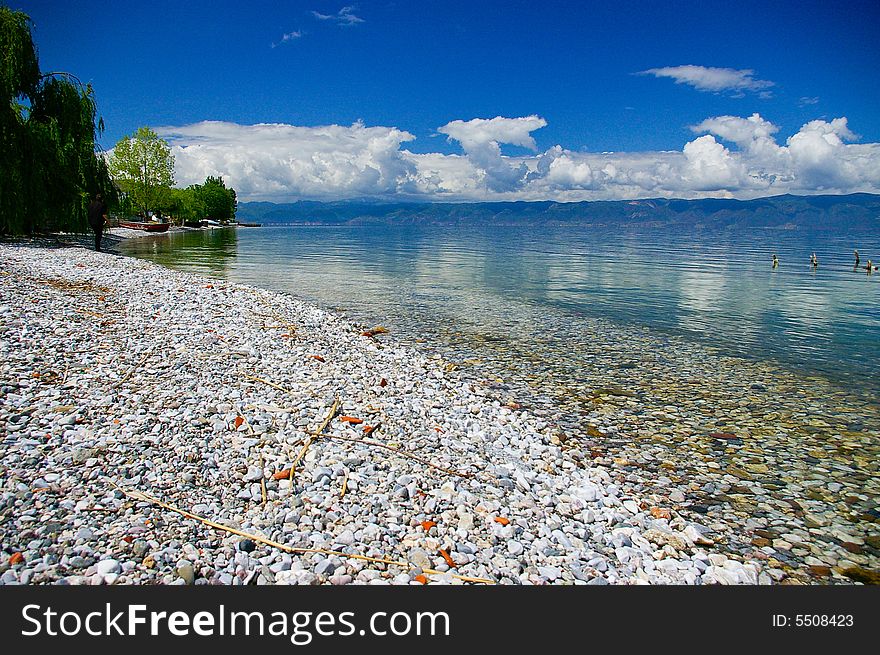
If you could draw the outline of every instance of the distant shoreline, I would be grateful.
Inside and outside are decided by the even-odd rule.
[[[382,223],[393,225],[416,225],[421,224],[461,226],[476,224],[501,225],[562,225],[602,227],[679,227],[712,229],[743,228],[851,230],[880,231],[880,195],[862,193],[858,194],[803,196],[784,195],[750,200],[714,199],[691,200],[669,199],[586,201],[568,203],[547,201],[427,202],[423,201],[399,202],[383,200],[357,200],[322,202],[305,200],[292,203],[238,202],[237,219],[246,222],[259,222],[265,225],[288,224],[333,225]]]

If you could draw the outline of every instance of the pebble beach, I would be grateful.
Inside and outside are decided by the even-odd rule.
[[[22,241],[0,245],[0,584],[590,584],[858,584],[876,581],[879,561],[876,406],[851,406],[817,381],[818,397],[803,397],[795,381],[766,367],[667,343],[663,365],[679,374],[643,378],[637,391],[622,386],[601,358],[650,360],[653,342],[635,338],[623,346],[585,335],[597,359],[589,398],[559,391],[556,407],[538,407],[480,381],[490,375],[398,341],[394,334],[309,305],[289,295],[164,268],[149,262],[85,249]],[[709,388],[727,390],[721,403]]]

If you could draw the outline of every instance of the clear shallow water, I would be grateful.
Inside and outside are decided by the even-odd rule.
[[[717,550],[747,561],[755,555],[751,529],[758,525],[779,536],[795,532],[812,543],[773,554],[807,583],[832,581],[808,572],[805,558],[811,554],[877,569],[878,551],[872,546],[859,555],[841,545],[850,533],[866,540],[876,532],[880,493],[880,377],[874,372],[880,352],[880,273],[853,272],[852,248],[858,247],[863,259],[880,260],[880,235],[852,237],[786,232],[684,234],[668,230],[613,231],[605,229],[494,227],[470,228],[372,226],[368,227],[261,227],[182,233],[127,241],[124,251],[173,267],[287,292],[345,314],[363,324],[389,326],[395,339],[447,360],[440,364],[486,401],[508,404],[545,419],[569,464],[605,466],[625,495],[651,499],[710,529]],[[809,255],[815,249],[821,262],[818,271],[810,270]],[[821,528],[805,530],[805,511]],[[681,490],[685,500],[672,500],[670,488]],[[774,272],[770,264],[774,251],[782,263]]]
[[[348,227],[282,226],[175,233],[123,242],[123,252],[175,268],[225,277],[230,280],[288,292],[326,307],[344,309],[349,316],[366,323],[387,325],[400,336],[453,341],[475,336],[482,340],[504,339],[527,323],[547,321],[558,351],[581,342],[593,319],[630,330],[646,330],[660,338],[675,334],[732,355],[773,362],[804,376],[820,374],[846,386],[873,393],[880,389],[880,276],[853,271],[853,248],[859,249],[862,261],[880,262],[880,235],[834,235],[793,231],[685,232],[659,229],[626,230],[582,227],[450,227],[378,226]],[[812,271],[808,256],[815,250],[821,265]],[[773,253],[779,255],[779,268],[770,268]]]

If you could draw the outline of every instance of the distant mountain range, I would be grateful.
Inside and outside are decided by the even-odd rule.
[[[686,226],[698,228],[754,228],[880,231],[880,195],[868,194],[801,196],[785,195],[745,201],[720,199],[682,200],[664,199],[562,203],[554,202],[396,203],[359,201],[316,202],[308,201],[280,204],[265,202],[239,202],[236,218],[240,221],[273,224],[354,225],[374,223],[392,225],[460,225],[479,224],[502,225],[561,225],[659,227]]]

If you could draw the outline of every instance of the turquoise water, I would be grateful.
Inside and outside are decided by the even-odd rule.
[[[596,324],[665,338],[675,335],[724,353],[773,363],[803,375],[822,375],[846,386],[872,392],[880,389],[880,275],[853,270],[853,249],[858,247],[863,265],[869,258],[880,263],[880,234],[840,235],[794,231],[685,232],[661,229],[626,230],[584,227],[456,227],[379,225],[351,227],[278,226],[178,233],[127,241],[122,247],[125,253],[150,259],[174,268],[220,276],[233,281],[288,292],[328,308],[341,309],[358,322],[386,325],[405,340],[420,338],[455,346],[469,335],[484,340],[506,340],[515,331],[545,321],[556,352],[575,347]],[[812,270],[808,259],[815,250],[820,266]],[[772,254],[779,256],[779,268],[771,269]]]

